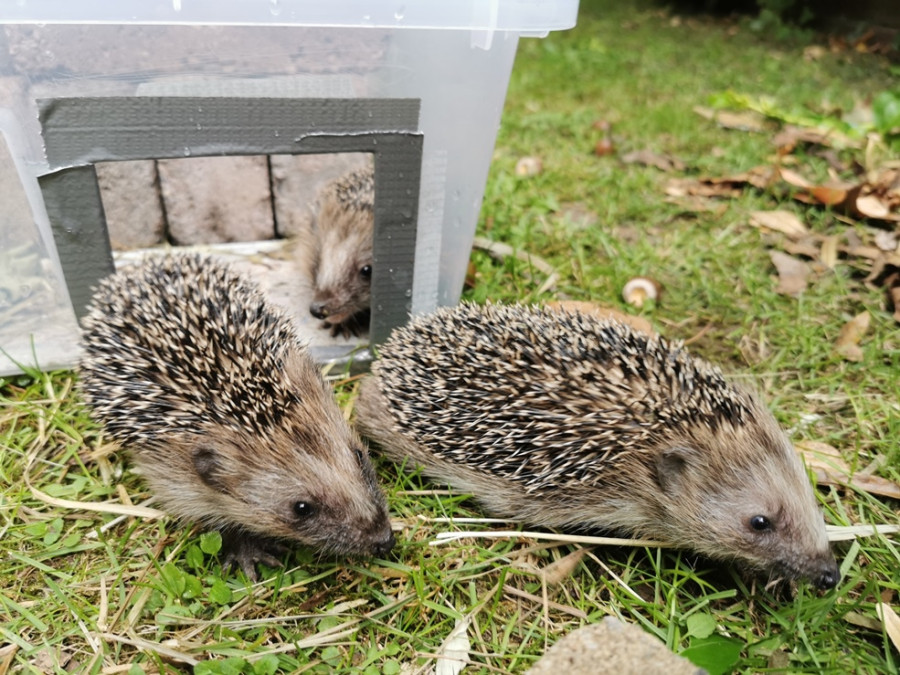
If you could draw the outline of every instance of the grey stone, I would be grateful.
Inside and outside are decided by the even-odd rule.
[[[124,250],[156,246],[165,242],[165,220],[158,188],[155,162],[151,160],[108,162],[97,163],[95,167],[111,243],[113,250]]]
[[[585,626],[568,634],[553,645],[535,665],[527,671],[527,675],[702,675],[707,672],[672,652],[661,642],[637,626],[620,622],[612,617],[606,617],[599,623]]]
[[[293,236],[307,229],[312,219],[316,197],[322,187],[328,182],[349,171],[372,166],[372,156],[368,153],[336,153],[332,154],[298,155],[275,155],[271,156],[272,186],[274,195],[276,228],[279,236],[288,237]]]
[[[275,236],[271,204],[267,158],[263,156],[229,156],[158,160],[158,168],[171,242],[180,245],[265,240]]]

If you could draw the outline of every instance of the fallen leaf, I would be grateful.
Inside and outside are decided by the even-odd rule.
[[[666,203],[672,204],[681,208],[684,213],[712,213],[718,215],[722,215],[728,208],[727,204],[713,201],[711,198],[699,195],[690,195],[686,194],[681,196],[669,196],[665,199]]]
[[[765,118],[762,114],[750,110],[738,112],[723,110],[716,110],[702,106],[697,106],[693,108],[694,112],[705,118],[715,122],[720,126],[724,128],[755,132],[762,132],[765,128]]]
[[[824,239],[818,235],[810,235],[798,241],[785,240],[783,243],[783,248],[785,252],[793,256],[801,256],[815,260],[822,254],[822,247],[824,244]]]
[[[891,216],[890,208],[877,196],[873,194],[866,194],[868,195],[856,197],[855,206],[857,212],[865,217],[877,219],[889,219]]]
[[[895,273],[886,277],[885,286],[888,298],[888,309],[893,311],[893,318],[900,323],[900,273]]]
[[[874,631],[880,631],[882,627],[881,623],[878,621],[860,613],[851,611],[843,615],[843,620],[852,625],[868,629]]]
[[[770,251],[770,257],[777,270],[779,277],[779,282],[775,292],[782,294],[796,297],[806,289],[809,272],[809,268],[807,264],[779,251]]]
[[[701,180],[686,178],[672,178],[667,182],[665,193],[672,197],[696,196],[705,197],[717,197],[729,199],[737,198],[742,192],[741,188],[728,182],[721,181],[715,183],[708,180]]]
[[[458,675],[469,662],[470,642],[466,634],[471,620],[471,616],[463,619],[457,619],[455,626],[438,650],[435,665],[435,675]]]
[[[875,234],[874,241],[875,244],[881,251],[892,252],[898,249],[897,233],[884,230],[880,230]]]
[[[0,675],[6,675],[9,671],[15,655],[19,648],[19,645],[12,643],[0,647]]]
[[[813,471],[817,484],[850,487],[874,495],[883,496],[895,499],[900,499],[900,485],[878,476],[858,472],[851,477],[851,470],[837,449],[825,443],[814,441],[800,441],[795,444],[795,448],[802,456],[807,466]]]
[[[591,302],[583,301],[564,300],[548,302],[545,306],[551,309],[586,314],[602,319],[612,319],[626,324],[638,331],[651,335],[656,334],[651,323],[643,317],[630,315],[615,309],[601,306]]]
[[[654,167],[666,172],[674,170],[683,171],[686,167],[682,161],[676,158],[656,153],[648,149],[644,149],[631,152],[621,156],[621,160],[627,164],[635,163]]]
[[[885,631],[896,649],[900,652],[900,618],[890,605],[883,603],[876,603],[876,613],[881,621]]]
[[[792,212],[783,210],[775,210],[771,211],[752,211],[750,214],[750,224],[755,226],[777,231],[786,235],[790,238],[796,240],[806,235],[809,231],[797,215]]]
[[[825,236],[820,247],[819,257],[820,261],[829,269],[834,269],[837,263],[838,247],[838,236]]]
[[[803,49],[803,58],[807,61],[817,61],[823,58],[828,53],[826,47],[819,45],[809,45]]]
[[[532,156],[527,156],[519,159],[515,167],[515,173],[517,176],[528,177],[534,176],[539,174],[543,171],[543,166],[541,158]]]
[[[864,311],[843,325],[839,332],[835,345],[836,352],[847,360],[851,361],[858,362],[863,360],[863,353],[858,344],[869,328],[871,318],[868,311]]]
[[[822,184],[824,185],[813,186],[809,191],[810,195],[819,203],[828,206],[841,206],[846,205],[852,196],[858,192],[859,186],[846,185],[842,184]]]
[[[579,548],[560,559],[542,568],[541,571],[546,582],[550,586],[555,586],[559,585],[568,579],[573,573],[585,555],[588,553],[589,549],[585,548]]]
[[[779,178],[779,169],[772,166],[763,165],[754,167],[745,172],[724,177],[707,179],[711,183],[727,183],[737,185],[747,183],[759,189],[767,189]]]
[[[803,188],[811,188],[815,186],[801,175],[793,170],[782,167],[779,170],[781,178],[791,185]]]
[[[773,138],[773,143],[784,153],[792,152],[798,144],[816,145],[840,149],[851,147],[858,147],[859,143],[845,134],[833,129],[809,127],[802,127],[788,124],[777,134]]]

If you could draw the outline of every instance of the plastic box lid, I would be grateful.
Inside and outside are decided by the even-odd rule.
[[[550,31],[571,28],[576,19],[579,0],[318,0],[191,0],[46,0],[8,0],[0,4],[0,23],[170,24],[320,26],[325,27],[361,27],[512,31],[525,35],[543,35]]]

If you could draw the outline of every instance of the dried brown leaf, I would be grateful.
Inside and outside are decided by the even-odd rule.
[[[859,346],[860,341],[867,331],[870,325],[871,317],[868,311],[864,311],[856,316],[845,324],[841,329],[835,343],[835,348],[837,352],[847,360],[857,362],[863,360],[863,353]]]
[[[881,621],[887,634],[895,648],[900,652],[900,618],[891,606],[885,603],[876,603],[876,613]]]
[[[881,198],[874,194],[866,194],[868,195],[856,197],[855,206],[858,213],[868,218],[881,219],[888,219],[891,215],[889,207],[883,202]]]
[[[779,251],[770,251],[770,257],[778,272],[779,282],[775,291],[782,294],[796,297],[806,289],[809,272],[809,266],[805,263]]]
[[[675,205],[681,208],[682,212],[687,213],[712,213],[716,215],[722,215],[728,208],[727,204],[720,202],[713,201],[711,198],[699,195],[686,195],[679,196],[668,196],[665,200],[667,203]]]
[[[692,110],[705,118],[713,121],[723,128],[754,132],[762,132],[765,128],[765,117],[761,114],[754,111],[746,111],[736,112],[724,110],[715,110],[702,106],[697,106]]]
[[[615,309],[602,306],[592,302],[582,301],[565,300],[563,301],[554,301],[546,303],[546,307],[552,309],[591,315],[601,319],[613,319],[628,325],[636,330],[654,336],[655,331],[649,321],[643,317],[630,315]]]
[[[880,631],[882,627],[881,623],[877,620],[873,619],[868,616],[855,612],[846,612],[843,618],[847,623],[873,631]]]
[[[627,164],[640,164],[654,167],[666,172],[674,170],[682,171],[686,168],[684,163],[677,158],[656,153],[648,149],[643,149],[630,152],[621,156],[621,160]]]
[[[806,464],[814,473],[817,483],[823,485],[848,486],[875,495],[889,497],[895,499],[900,499],[900,485],[880,477],[859,472],[850,477],[850,468],[842,458],[840,452],[835,448],[825,443],[814,441],[801,441],[794,445],[803,457]]]
[[[812,197],[818,202],[824,205],[831,206],[845,206],[852,195],[858,193],[859,186],[831,185],[818,185],[811,188],[809,192]]]
[[[900,272],[889,276],[885,281],[885,285],[888,302],[888,308],[893,311],[893,318],[900,323]]]
[[[796,242],[788,240],[783,241],[783,248],[785,252],[793,256],[800,256],[816,260],[821,254],[821,242],[824,243],[824,239],[820,236],[808,236]]]
[[[774,144],[784,152],[792,152],[800,144],[816,145],[841,149],[849,147],[858,147],[859,143],[839,131],[831,129],[808,127],[801,127],[793,125],[786,125],[773,139]]]
[[[828,51],[823,45],[809,45],[803,49],[803,58],[807,61],[818,61],[827,55]]]
[[[837,263],[838,255],[838,237],[833,235],[824,237],[819,254],[820,261],[829,269],[834,269]]]
[[[779,178],[779,169],[775,167],[766,165],[762,165],[754,167],[745,172],[720,178],[711,178],[706,180],[712,183],[728,183],[736,185],[749,184],[759,189],[767,189]]]
[[[879,230],[875,235],[874,242],[879,249],[883,251],[890,252],[897,250],[898,246],[897,233],[884,230]]]
[[[9,671],[15,655],[19,648],[19,645],[12,643],[0,647],[0,675],[6,675]]]
[[[728,199],[734,199],[741,195],[742,190],[726,182],[713,183],[708,181],[685,178],[671,178],[667,183],[665,190],[666,194],[673,197],[695,196],[706,197],[720,197]]]
[[[794,240],[798,240],[810,232],[797,215],[792,212],[783,210],[774,210],[772,211],[752,211],[750,215],[750,224],[759,227],[777,231],[782,233]]]
[[[779,171],[781,178],[791,185],[803,188],[811,188],[815,186],[809,181],[797,172],[787,168],[781,167]]]
[[[568,579],[573,573],[585,555],[588,553],[589,549],[585,548],[580,548],[541,569],[546,583],[550,586],[555,586],[559,585]]]

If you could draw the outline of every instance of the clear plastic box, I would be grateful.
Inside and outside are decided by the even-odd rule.
[[[80,203],[48,202],[45,176],[67,169],[66,161],[48,156],[41,100],[114,98],[191,97],[417,101],[418,115],[413,128],[394,130],[416,134],[421,138],[418,186],[413,272],[404,312],[418,313],[458,301],[519,36],[539,36],[575,25],[578,0],[428,0],[388,2],[353,0],[122,0],[115,2],[67,0],[18,0],[0,5],[0,219],[0,374],[16,372],[19,364],[47,369],[74,365],[78,355],[78,324],[64,269],[71,270],[80,244],[89,259],[94,241],[65,229],[73,238],[62,257],[49,225],[54,214],[65,223],[69,208],[76,212]],[[193,155],[252,154],[254,147],[241,148],[240,137],[228,147],[197,146]],[[110,159],[110,149],[97,147],[97,157]],[[74,163],[91,165],[90,151]],[[140,131],[152,138],[154,129]],[[88,122],[102,127],[103,119]]]

